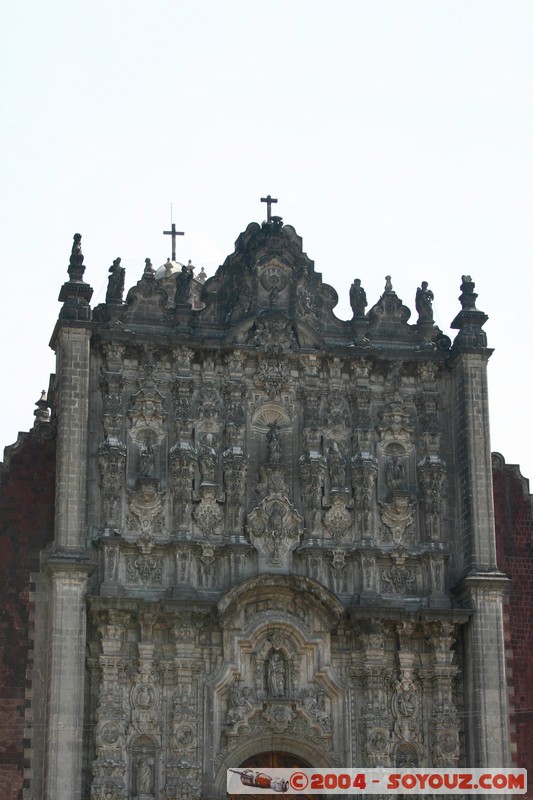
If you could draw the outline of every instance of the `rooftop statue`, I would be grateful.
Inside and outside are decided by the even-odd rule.
[[[416,305],[416,309],[419,315],[418,322],[425,322],[434,323],[433,314],[432,303],[434,299],[434,294],[428,287],[428,282],[423,281],[421,287],[417,288],[415,303]]]
[[[365,317],[365,309],[368,303],[365,290],[361,285],[361,280],[357,278],[353,282],[350,288],[350,304],[355,318],[356,317]]]
[[[125,268],[121,267],[121,258],[116,258],[109,270],[110,274],[108,280],[108,286],[106,296],[106,303],[122,303],[125,280]]]

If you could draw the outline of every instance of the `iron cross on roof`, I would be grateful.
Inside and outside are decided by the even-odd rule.
[[[185,232],[177,232],[175,223],[172,223],[170,231],[163,231],[164,235],[171,235],[172,239],[172,256],[171,258],[172,262],[176,262],[176,236],[183,236]]]
[[[269,224],[272,220],[271,209],[271,205],[278,202],[278,199],[272,198],[270,194],[265,197],[260,198],[261,203],[267,203],[267,221]]]

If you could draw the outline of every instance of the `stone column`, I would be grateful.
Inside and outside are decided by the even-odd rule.
[[[45,778],[45,800],[79,800],[81,796],[82,751],[83,747],[84,717],[83,713],[84,701],[86,622],[85,594],[89,568],[52,557],[47,564],[50,584],[49,607],[47,726]]]

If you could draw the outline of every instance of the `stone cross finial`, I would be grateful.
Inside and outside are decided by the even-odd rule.
[[[176,226],[175,223],[172,223],[170,231],[163,231],[163,235],[170,235],[172,238],[172,253],[171,260],[176,262],[176,236],[183,236],[185,232],[180,232],[176,230]]]
[[[267,221],[269,224],[272,220],[271,209],[272,204],[276,204],[278,201],[278,199],[272,198],[270,194],[265,197],[260,198],[260,201],[267,204]]]

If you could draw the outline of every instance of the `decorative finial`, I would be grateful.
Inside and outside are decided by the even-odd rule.
[[[475,282],[473,282],[471,276],[467,275],[462,275],[462,283],[460,288],[462,293],[459,299],[463,309],[476,309],[475,302],[478,296],[474,291],[475,286]]]
[[[146,258],[145,260],[145,264],[144,275],[150,275],[154,274],[155,271],[152,265],[150,258]]]
[[[390,274],[385,277],[386,284],[385,282],[385,292],[389,292],[394,290],[393,289]]]
[[[61,288],[58,300],[64,304],[59,315],[62,319],[90,320],[91,315],[89,304],[93,291],[90,285],[83,280],[85,269],[83,264],[84,258],[81,247],[81,233],[74,233],[68,269],[69,280]]]
[[[459,299],[462,309],[451,324],[451,328],[460,330],[452,345],[454,349],[479,348],[486,348],[487,344],[487,337],[482,327],[489,317],[483,312],[476,308],[475,302],[478,295],[474,292],[475,284],[469,275],[462,275],[461,293]]]
[[[35,419],[33,428],[37,428],[41,423],[50,423],[49,414],[46,391],[42,390],[40,398],[35,404],[38,408],[33,412]]]

